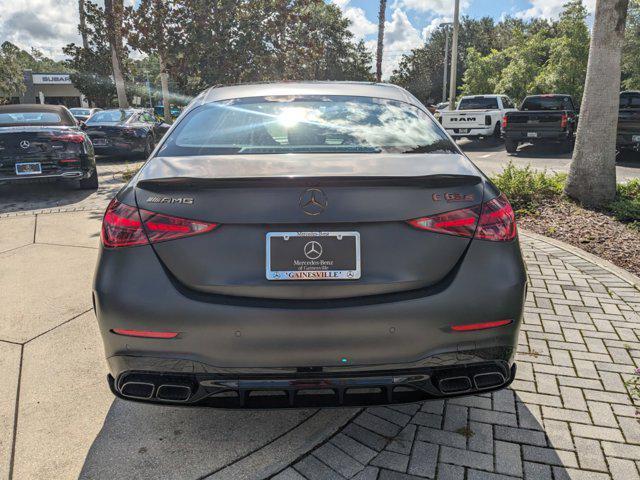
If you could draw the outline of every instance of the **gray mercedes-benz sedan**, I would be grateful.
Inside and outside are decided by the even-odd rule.
[[[108,381],[115,396],[135,401],[235,408],[277,408],[392,404],[492,391],[508,386],[516,374],[514,359],[526,290],[526,278],[512,209],[505,197],[468,159],[417,99],[402,88],[386,84],[343,82],[294,82],[210,88],[193,100],[153,152],[143,167],[110,203],[104,216],[101,247],[93,289],[94,304],[110,369]]]

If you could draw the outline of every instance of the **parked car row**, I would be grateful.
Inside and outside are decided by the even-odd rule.
[[[523,143],[551,143],[560,146],[563,151],[571,152],[574,146],[579,114],[579,110],[575,101],[570,95],[562,94],[527,95],[518,110],[507,95],[480,95],[463,97],[454,111],[439,111],[436,115],[449,134],[455,138],[503,139],[507,153],[516,153],[519,145]],[[625,91],[620,94],[620,106],[618,122],[617,146],[620,151],[627,149],[640,151],[640,91]]]
[[[73,181],[79,189],[98,189],[98,180],[95,155],[124,155],[139,154],[146,158],[169,128],[168,124],[158,120],[150,113],[141,109],[111,110],[89,109],[75,109],[75,115],[63,105],[0,105],[0,183],[38,178]]]

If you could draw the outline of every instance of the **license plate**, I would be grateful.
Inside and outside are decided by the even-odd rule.
[[[271,280],[358,280],[361,276],[360,259],[360,232],[269,232],[266,237],[266,279]]]
[[[108,145],[107,144],[107,140],[103,138],[95,138],[97,139],[92,139],[92,141],[93,145],[98,146]]]
[[[459,133],[469,133],[469,129],[459,129]]]
[[[527,137],[531,138],[535,138],[538,137],[538,133],[536,132],[527,132]]]
[[[41,163],[37,162],[31,162],[27,163],[15,163],[15,171],[17,175],[33,175],[42,174]]]
[[[632,142],[636,143],[640,143],[640,135],[633,135],[632,138]]]

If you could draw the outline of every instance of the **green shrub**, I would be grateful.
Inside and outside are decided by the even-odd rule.
[[[611,203],[609,207],[613,216],[621,222],[630,223],[630,227],[640,230],[640,179],[634,179],[629,182],[617,185],[617,195],[615,201]]]
[[[524,167],[517,167],[510,161],[501,173],[492,178],[497,187],[506,195],[515,211],[520,214],[534,213],[545,200],[553,199],[562,195],[563,190],[567,175],[562,173],[548,173],[544,171],[535,171],[528,165]]]

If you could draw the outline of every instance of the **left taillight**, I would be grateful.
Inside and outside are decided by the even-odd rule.
[[[113,199],[108,207],[103,220],[101,235],[103,245],[107,248],[115,248],[161,242],[191,236],[208,232],[216,228],[219,224],[191,220],[157,213],[132,207]]]
[[[561,116],[561,128],[564,129],[567,127],[568,121],[568,115],[563,113]]]
[[[51,139],[53,141],[58,141],[68,143],[83,143],[85,139],[85,135],[78,133],[69,133],[67,134],[57,134],[52,136]]]
[[[514,213],[506,197],[503,194],[478,206],[456,210],[432,216],[408,220],[407,223],[416,228],[437,233],[466,237],[472,237],[484,240],[495,241],[508,241],[514,239],[517,233]]]

